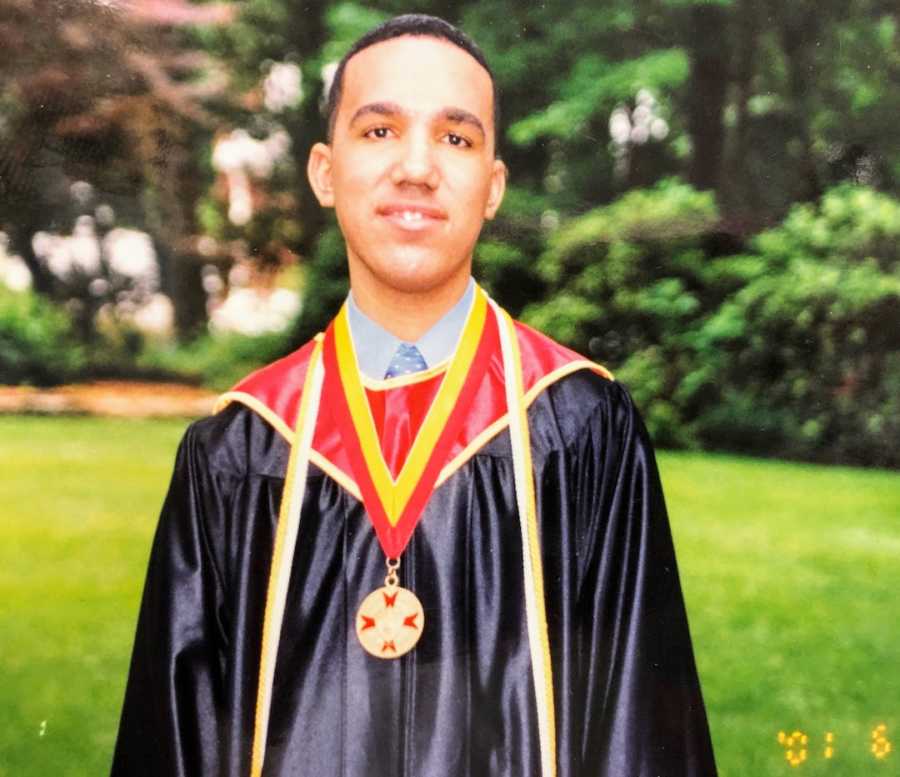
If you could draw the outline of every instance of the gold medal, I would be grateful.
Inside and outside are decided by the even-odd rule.
[[[400,586],[397,573],[400,563],[399,559],[387,559],[388,574],[384,586],[370,593],[363,601],[358,610],[356,618],[356,633],[363,648],[374,657],[388,659],[400,657],[416,646],[424,627],[424,612],[420,601],[413,592]]]

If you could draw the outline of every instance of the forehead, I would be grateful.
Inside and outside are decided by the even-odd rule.
[[[347,62],[337,122],[346,122],[361,105],[376,102],[392,102],[412,113],[428,115],[452,107],[468,110],[480,118],[486,127],[492,126],[493,88],[489,74],[471,55],[448,41],[426,36],[405,36],[380,42],[361,51]]]

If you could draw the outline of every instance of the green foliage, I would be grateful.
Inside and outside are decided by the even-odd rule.
[[[549,287],[548,301],[527,307],[523,316],[528,322],[556,337],[617,366],[637,350],[660,342],[668,333],[681,331],[700,313],[705,259],[701,250],[703,238],[716,227],[718,216],[712,194],[701,193],[680,182],[668,180],[651,189],[632,191],[608,206],[598,208],[565,223],[549,241],[549,248],[539,261],[538,270]]]
[[[45,386],[58,384],[70,379],[85,365],[84,350],[74,335],[70,319],[64,310],[30,292],[14,293],[0,285],[0,384],[18,384],[25,383]]]
[[[900,436],[900,353],[896,352],[900,324],[899,201],[864,187],[842,186],[829,191],[818,204],[797,205],[781,225],[756,237],[745,254],[717,257],[710,253],[718,222],[713,197],[676,182],[667,182],[649,190],[630,192],[614,203],[562,224],[540,261],[539,270],[549,289],[547,301],[527,307],[526,321],[606,363],[632,391],[657,442],[670,446],[703,446],[826,461],[900,467],[900,455],[891,441]]]
[[[827,192],[818,204],[801,204],[794,207],[780,227],[760,234],[753,242],[755,250],[765,257],[770,266],[774,264],[782,268],[797,256],[826,261],[834,257],[847,261],[856,262],[873,259],[885,272],[900,266],[900,201],[888,195],[880,193],[869,188],[844,184]]]
[[[631,191],[617,201],[566,222],[550,240],[548,249],[539,261],[539,271],[549,287],[547,301],[527,307],[523,316],[528,323],[610,366],[621,380],[631,387],[658,444],[680,446],[694,443],[683,408],[672,398],[686,369],[683,337],[724,292],[726,285],[720,278],[709,279],[704,244],[717,225],[718,215],[713,197],[672,179],[651,189]]]
[[[354,41],[370,29],[388,18],[388,14],[371,7],[352,2],[342,2],[326,9],[325,18],[329,33],[329,38],[322,49],[322,62],[338,62],[348,50]]]
[[[508,136],[514,143],[522,145],[531,143],[543,136],[567,139],[585,132],[588,122],[598,114],[608,115],[617,102],[627,102],[642,88],[660,92],[668,92],[682,84],[688,76],[688,61],[684,51],[676,48],[649,52],[641,56],[621,62],[610,62],[597,55],[588,55],[579,60],[565,82],[563,95],[543,110],[520,120],[509,128]]]
[[[318,242],[312,259],[305,268],[303,308],[293,334],[293,343],[298,346],[312,338],[316,334],[324,330],[329,322],[336,314],[347,295],[349,287],[346,260],[346,251],[344,239],[336,224],[332,223],[323,233]]]
[[[716,310],[686,340],[695,353],[697,368],[682,396],[687,404],[704,395],[703,406],[692,423],[698,440],[705,445],[735,447],[756,452],[777,451],[786,455],[828,461],[845,461],[900,467],[900,455],[892,441],[900,436],[900,353],[896,350],[900,328],[900,277],[896,270],[899,202],[865,189],[844,186],[827,194],[818,206],[797,206],[780,227],[763,234],[753,243],[761,260],[740,290]]]
[[[242,4],[241,12],[233,22],[222,27],[198,27],[193,33],[204,48],[230,64],[230,73],[236,80],[235,87],[241,92],[256,86],[266,61],[280,61],[296,51],[296,45],[290,38],[293,22],[301,8],[299,3],[265,0],[248,0]]]
[[[548,215],[555,218],[555,213],[547,209],[546,199],[523,187],[511,186],[507,190],[501,209],[494,221],[488,223],[476,248],[473,271],[480,284],[511,313],[517,316],[527,304],[546,296],[545,284],[538,273],[536,259],[543,251],[547,232],[541,225],[543,218]]]
[[[668,241],[695,237],[712,229],[719,218],[713,196],[707,192],[698,192],[691,187],[675,180],[667,180],[648,190],[634,190],[607,206],[596,209],[569,222],[550,241],[548,254],[543,271],[551,277],[557,275],[555,267],[576,263],[588,253],[602,246],[623,243],[652,243],[661,244]]]
[[[290,333],[272,333],[252,336],[233,333],[223,334],[204,334],[188,344],[148,344],[136,360],[138,368],[150,374],[165,374],[187,382],[201,384],[219,391],[224,391],[255,370],[286,354],[290,349]]]

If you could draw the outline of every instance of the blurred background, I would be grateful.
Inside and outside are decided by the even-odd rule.
[[[397,12],[428,11],[458,24],[482,45],[501,89],[500,152],[510,170],[510,188],[498,218],[485,229],[476,257],[476,278],[514,315],[607,366],[631,389],[657,445],[721,774],[900,774],[892,745],[900,736],[900,604],[900,219],[900,33],[896,3],[883,0],[605,0],[601,2],[354,2],[135,0],[0,0],[0,620],[0,775],[96,775],[108,769],[149,543],[178,439],[188,419],[207,411],[211,394],[304,342],[331,319],[347,291],[343,244],[332,215],[320,210],[304,180],[307,151],[324,134],[323,101],[338,59],[359,34]]]

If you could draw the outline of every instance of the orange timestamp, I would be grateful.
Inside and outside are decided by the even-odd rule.
[[[809,759],[811,746],[809,737],[804,731],[796,730],[790,733],[779,731],[777,735],[777,741],[784,750],[784,756],[791,767],[799,767]],[[889,738],[886,724],[878,724],[871,732],[869,746],[869,751],[876,760],[883,760],[888,758],[892,751],[892,744]],[[836,737],[834,732],[824,732],[822,752],[823,759],[833,759],[836,754]]]

